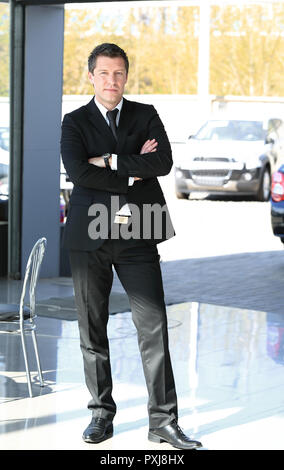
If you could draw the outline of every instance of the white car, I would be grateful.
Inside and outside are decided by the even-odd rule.
[[[231,194],[250,195],[261,201],[270,200],[271,175],[284,159],[284,127],[283,120],[279,118],[268,119],[228,118],[223,117],[209,119],[195,135],[189,137],[182,156],[175,163],[175,174],[176,194],[178,198],[187,198],[191,192],[205,192],[209,194]]]

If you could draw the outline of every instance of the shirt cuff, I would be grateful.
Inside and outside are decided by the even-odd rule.
[[[111,169],[113,170],[117,170],[117,154],[112,154],[112,158]],[[134,183],[134,177],[129,177],[128,182],[128,186],[132,186]]]
[[[112,154],[112,158],[111,169],[113,170],[117,170],[117,154]]]
[[[117,154],[112,154],[112,158],[111,169],[113,170],[117,170]],[[134,183],[134,177],[129,177],[128,182],[128,186],[132,186]]]

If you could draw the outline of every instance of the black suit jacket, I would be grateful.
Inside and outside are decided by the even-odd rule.
[[[139,227],[140,237],[148,240],[152,243],[157,243],[173,236],[174,232],[161,188],[156,177],[168,174],[172,166],[172,159],[171,148],[163,125],[154,107],[149,105],[128,101],[124,97],[117,134],[118,140],[115,140],[109,127],[93,99],[85,106],[65,115],[62,123],[61,152],[63,163],[67,173],[74,186],[71,197],[64,235],[64,247],[73,250],[93,250],[99,247],[105,238],[110,237],[109,232],[113,224],[114,215],[111,197],[124,195],[125,200],[120,200],[120,206],[127,200],[130,206],[134,204],[139,210],[139,220],[133,218],[132,224],[136,223]],[[104,233],[94,239],[89,236],[90,223],[94,219],[94,215],[89,215],[89,207],[99,203],[105,207],[108,215],[108,236]],[[106,152],[118,154],[118,167],[116,171],[98,167],[87,162],[90,157],[100,156]],[[156,152],[140,155],[140,151],[146,140],[156,138],[158,147]],[[145,232],[145,207],[162,207],[162,230],[160,226],[161,219],[158,212],[152,211],[151,228],[149,236],[149,211],[147,211],[147,228]],[[136,176],[143,179],[129,186],[128,181],[130,176]]]

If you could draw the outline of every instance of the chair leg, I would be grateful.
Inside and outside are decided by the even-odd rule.
[[[27,381],[28,385],[28,389],[30,398],[32,398],[33,397],[32,390],[30,373],[28,361],[26,345],[25,334],[23,330],[21,330],[21,336],[23,352],[25,364]]]
[[[45,386],[42,374],[42,372],[39,355],[38,350],[36,335],[35,330],[32,330],[31,334],[32,334],[33,343],[34,347],[35,354],[37,365],[38,372],[39,376],[40,384],[43,388]]]

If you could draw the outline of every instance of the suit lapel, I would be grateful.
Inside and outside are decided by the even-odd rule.
[[[86,105],[88,113],[88,117],[91,122],[96,128],[99,133],[109,141],[110,139],[112,143],[112,144],[117,145],[117,143],[114,137],[110,128],[107,123],[102,114],[96,105],[93,97],[92,100]]]
[[[127,137],[131,129],[135,124],[135,118],[134,107],[131,101],[129,101],[123,98],[123,105],[121,111],[117,134],[118,141],[116,141],[109,126],[108,125],[102,114],[96,105],[93,98],[86,106],[88,113],[88,117],[91,122],[96,128],[99,133],[105,138],[109,141],[111,141],[115,148],[114,153],[119,153],[123,151],[124,144]]]
[[[124,145],[128,134],[129,134],[130,129],[135,125],[134,118],[134,107],[131,101],[129,101],[124,98],[123,99],[123,105],[121,111],[118,129],[117,134],[118,139],[116,152],[120,154],[123,150]]]

